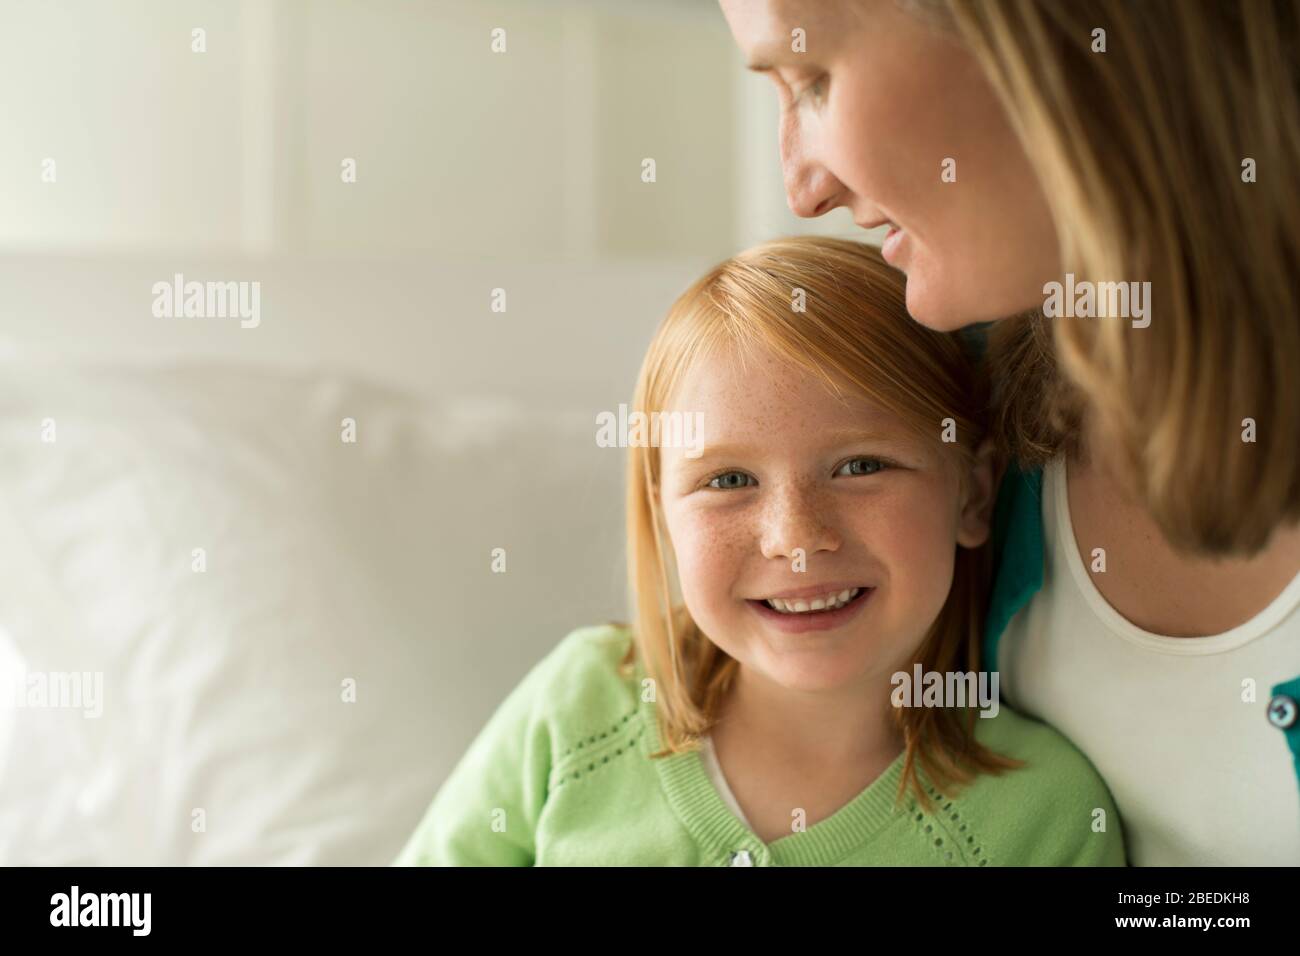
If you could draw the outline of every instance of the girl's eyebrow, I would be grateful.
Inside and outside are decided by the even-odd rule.
[[[907,445],[908,439],[902,436],[860,427],[848,427],[821,431],[819,435],[824,438],[826,447],[834,447],[861,442],[885,444],[897,447]],[[747,443],[733,442],[711,444],[706,441],[700,456],[686,459],[693,465],[708,461],[712,458],[740,456],[762,449],[764,444],[755,445]]]
[[[902,439],[897,435],[858,426],[824,430],[820,430],[820,434],[830,443],[838,445],[852,443],[860,441],[867,442],[899,443]]]

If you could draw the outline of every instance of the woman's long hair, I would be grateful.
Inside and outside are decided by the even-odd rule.
[[[899,0],[959,34],[1000,98],[1038,176],[1055,220],[1064,271],[1090,282],[1150,281],[1150,325],[1140,329],[1123,319],[1017,317],[998,322],[990,343],[1001,407],[994,427],[1005,450],[1030,465],[1069,452],[1084,420],[1096,426],[1129,484],[1173,546],[1213,555],[1251,555],[1265,545],[1275,527],[1300,521],[1300,227],[1300,9],[1292,0]]]

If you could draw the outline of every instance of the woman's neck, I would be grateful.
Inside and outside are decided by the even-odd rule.
[[[1186,554],[1172,548],[1145,507],[1128,491],[1104,455],[1096,452],[1108,445],[1090,438],[1087,455],[1066,461],[1069,512],[1080,556],[1086,569],[1094,566],[1094,549],[1105,549],[1105,573],[1091,573],[1092,580],[1106,601],[1125,618],[1141,629],[1166,636],[1191,637],[1219,634],[1243,624],[1260,613],[1300,574],[1300,525],[1278,527],[1264,549],[1249,558],[1218,559]]]

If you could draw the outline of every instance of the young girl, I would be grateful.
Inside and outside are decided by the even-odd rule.
[[[660,426],[631,434],[658,436],[658,446],[629,441],[628,558],[634,625],[592,627],[571,633],[511,692],[439,791],[397,863],[448,865],[1116,865],[1124,862],[1121,828],[1108,792],[1087,761],[1060,734],[998,705],[996,675],[975,675],[988,580],[987,540],[996,466],[984,437],[985,394],[975,361],[957,338],[925,329],[906,316],[903,284],[872,246],[801,236],[766,243],[717,266],[679,298],[653,340],[640,374],[633,409]]]

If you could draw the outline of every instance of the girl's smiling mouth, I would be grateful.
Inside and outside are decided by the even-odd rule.
[[[833,629],[842,626],[858,614],[875,590],[871,587],[844,585],[800,589],[796,592],[787,592],[786,596],[763,599],[747,599],[746,604],[757,614],[777,629],[789,633],[800,633]]]

